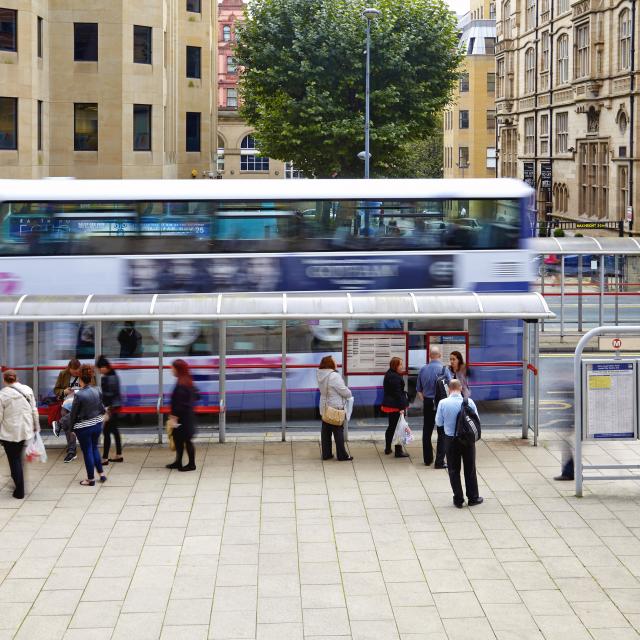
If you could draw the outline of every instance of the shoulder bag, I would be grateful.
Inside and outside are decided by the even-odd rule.
[[[346,413],[345,409],[346,403],[343,402],[343,408],[341,409],[329,406],[328,402],[329,390],[329,384],[330,374],[325,381],[326,388],[325,393],[325,409],[321,417],[324,422],[333,426],[341,426],[344,424],[346,417]]]

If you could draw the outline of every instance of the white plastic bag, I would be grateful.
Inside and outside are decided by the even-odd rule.
[[[352,413],[354,405],[354,399],[352,396],[351,398],[347,399],[345,405],[345,411],[346,419],[348,422],[351,418]]]
[[[26,460],[30,462],[38,461],[46,464],[48,458],[44,444],[40,434],[40,432],[36,432],[29,442],[26,448]]]
[[[405,446],[414,441],[414,437],[413,434],[407,422],[404,414],[401,414],[398,421],[392,441],[392,445],[398,445]]]

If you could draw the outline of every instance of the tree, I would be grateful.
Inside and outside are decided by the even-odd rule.
[[[335,172],[341,177],[360,177],[363,172],[363,162],[356,157],[364,148],[365,21],[361,15],[362,9],[371,4],[382,12],[371,28],[371,175],[387,176],[404,145],[427,140],[434,133],[440,112],[450,100],[462,58],[458,43],[456,19],[443,0],[379,0],[369,3],[364,0],[250,0],[244,22],[238,26],[235,55],[243,70],[240,81],[242,103],[241,114],[254,129],[263,155],[289,161],[309,175],[326,178]]]
[[[433,134],[423,139],[406,143],[399,147],[396,156],[390,160],[384,169],[384,176],[390,178],[443,178],[443,139],[442,132],[437,129]]]

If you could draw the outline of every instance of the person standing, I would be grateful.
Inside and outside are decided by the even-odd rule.
[[[197,398],[197,394],[187,362],[179,358],[172,363],[172,372],[177,381],[171,397],[171,415],[178,424],[173,431],[173,437],[176,449],[176,458],[174,462],[165,466],[170,469],[176,469],[183,472],[195,470],[195,450],[192,440],[195,433],[195,416],[194,409]],[[182,460],[185,447],[188,455],[188,465],[182,466]]]
[[[118,334],[117,339],[120,345],[120,358],[127,358],[140,357],[142,354],[142,337],[139,331],[135,327],[135,322],[128,320]]]
[[[34,433],[39,431],[39,417],[32,389],[26,385],[19,383],[16,372],[12,370],[8,370],[3,373],[4,386],[0,392],[0,441],[6,454],[15,488],[12,495],[17,499],[23,499],[25,494],[24,477],[22,463],[22,456],[25,442],[33,437]]]
[[[93,368],[89,365],[81,365],[79,378],[81,388],[75,394],[70,416],[70,423],[77,435],[83,453],[85,466],[87,473],[87,478],[79,483],[84,486],[95,486],[94,468],[99,472],[101,482],[105,482],[107,478],[104,474],[98,444],[103,425],[105,410],[102,399],[102,393],[96,386],[91,383],[95,381]]]
[[[395,357],[390,360],[389,368],[384,377],[383,386],[383,399],[381,409],[382,412],[388,414],[388,426],[385,433],[385,454],[390,454],[392,450],[391,445],[396,428],[401,414],[404,414],[409,404],[407,394],[405,390],[404,380],[401,374],[403,366],[403,361],[400,357]],[[395,458],[409,457],[408,453],[404,451],[402,445],[395,445]]]
[[[450,483],[453,491],[453,504],[458,508],[462,508],[464,503],[463,493],[460,475],[462,465],[464,465],[465,488],[469,506],[481,504],[484,500],[479,495],[475,461],[476,455],[475,444],[463,444],[455,437],[457,420],[463,403],[462,388],[460,380],[454,379],[449,382],[450,395],[439,403],[435,420],[437,426],[444,429],[444,438]],[[472,399],[468,399],[469,409],[477,414],[477,409]]]
[[[436,384],[438,377],[444,375],[450,380],[450,374],[442,362],[440,348],[432,345],[429,351],[430,361],[420,369],[417,380],[417,395],[423,402],[423,432],[422,436],[423,452],[423,461],[426,466],[432,465],[434,459],[433,445],[431,441],[435,423],[436,407]],[[435,469],[446,468],[445,464],[444,431],[438,427],[436,448]]]
[[[450,378],[460,380],[462,387],[462,392],[463,398],[469,398],[471,394],[468,382],[469,370],[460,351],[452,351],[449,358],[450,363],[449,368]]]
[[[320,391],[319,409],[321,418],[326,410],[327,406],[337,409],[345,410],[347,401],[352,398],[352,394],[337,371],[336,363],[332,356],[324,356],[321,361],[317,373],[318,386]],[[332,425],[322,420],[321,433],[322,460],[328,460],[334,457],[332,451],[332,433],[336,444],[336,453],[338,461],[349,461],[354,459],[346,450],[344,440],[344,425]]]
[[[109,361],[105,356],[101,355],[97,360],[96,365],[99,369],[102,375],[101,380],[101,386],[103,402],[106,410],[106,416],[103,429],[103,451],[102,462],[103,466],[107,465],[111,462],[123,462],[121,436],[118,428],[119,424],[119,416],[121,405],[121,398],[119,377]],[[116,457],[112,459],[108,457],[111,444],[111,434],[114,437],[116,449]]]

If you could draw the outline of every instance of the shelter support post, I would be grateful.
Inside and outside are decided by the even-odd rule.
[[[617,326],[619,323],[619,297],[620,289],[619,266],[619,256],[616,254],[614,257],[614,281],[615,285],[614,290],[614,303],[615,307],[614,316],[614,324]]]
[[[522,385],[522,392],[523,396],[522,403],[522,439],[528,439],[530,404],[530,373],[529,369],[530,357],[530,323],[524,320],[523,327],[523,339],[522,344],[523,362]]]
[[[582,258],[581,254],[578,258],[577,274],[578,298],[578,331],[582,333],[583,327],[583,299],[582,295],[583,287],[583,265]]]
[[[534,440],[534,446],[538,446],[539,426],[539,406],[540,402],[539,369],[539,329],[538,322],[533,322],[533,328],[534,332],[532,362],[533,360],[534,374],[533,378],[534,388],[533,424]]]
[[[10,362],[8,351],[8,345],[9,341],[8,338],[9,324],[6,322],[2,322],[2,366],[9,366]]]
[[[94,351],[94,363],[99,356],[103,354],[103,325],[102,321],[97,321],[95,324]],[[101,379],[100,369],[97,366],[95,370],[95,375],[97,383],[99,384]]]
[[[601,254],[600,258],[599,289],[599,324],[601,327],[603,323],[604,313],[604,300],[605,278],[605,256]]]
[[[541,257],[540,266],[540,278],[541,294],[544,298],[545,292],[545,277],[546,265],[544,261],[545,259],[544,253]],[[542,331],[544,331],[545,326],[543,318],[542,323]]]
[[[281,330],[281,385],[281,438],[282,442],[286,442],[287,418],[287,370],[286,366],[287,356],[287,321],[282,319]]]
[[[346,373],[346,350],[345,335],[349,328],[348,320],[342,320],[342,350],[343,356],[342,360],[343,370],[343,377],[344,383],[348,388],[348,376]],[[344,438],[347,443],[349,440],[349,420],[345,420],[344,427]]]
[[[32,389],[37,404],[39,396],[39,375],[38,371],[39,353],[39,322],[33,322],[33,346],[32,353],[33,357],[32,370]]]
[[[219,323],[219,412],[219,441],[221,444],[226,442],[226,363],[227,341],[227,321],[222,319]]]
[[[159,321],[158,332],[158,402],[158,423],[157,428],[158,444],[162,444],[164,427],[163,420],[163,415],[160,410],[162,409],[164,398],[164,330],[163,321]]]
[[[565,257],[563,254],[561,257],[561,269],[560,292],[560,302],[561,306],[560,311],[560,335],[562,339],[564,336],[564,314],[565,292]]]

